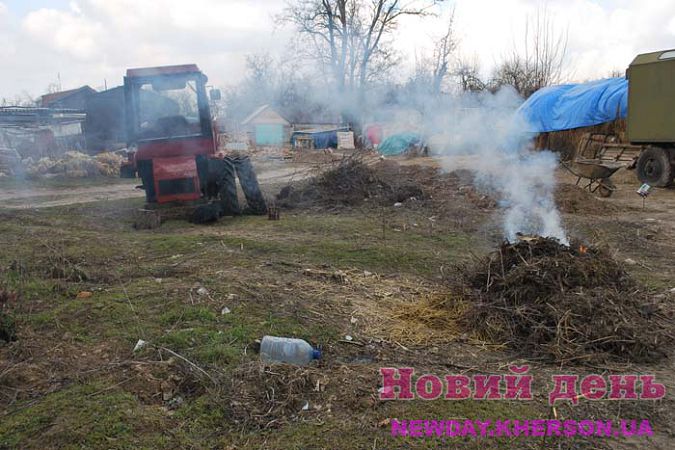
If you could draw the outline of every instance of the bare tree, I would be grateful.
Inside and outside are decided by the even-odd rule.
[[[563,73],[564,61],[567,50],[568,36],[568,30],[558,32],[546,8],[537,10],[532,27],[533,37],[529,38],[530,28],[529,22],[526,28],[525,62],[529,65],[528,69],[532,71],[535,84],[538,88],[561,82]],[[526,44],[531,41],[531,47]]]
[[[60,82],[52,82],[50,83],[49,83],[46,89],[46,93],[49,94],[57,93],[61,91],[61,87]]]
[[[26,91],[22,91],[22,94],[15,95],[13,99],[3,97],[0,101],[0,106],[5,107],[13,106],[32,107],[38,105],[38,101],[30,94]]]
[[[454,34],[454,9],[448,20],[447,28],[445,34],[436,41],[434,49],[432,61],[433,65],[432,76],[432,93],[436,95],[440,94],[443,82],[448,74],[451,62],[450,59],[458,47],[458,42]]]
[[[433,39],[433,48],[431,54],[424,53],[420,56],[416,55],[415,62],[415,69],[412,75],[408,80],[406,84],[406,89],[411,92],[428,95],[437,96],[441,94],[444,82],[450,73],[453,56],[458,46],[458,42],[454,34],[454,9],[448,19],[445,33]]]
[[[243,81],[237,85],[226,90],[224,103],[226,115],[231,119],[239,120],[245,117],[257,108],[267,103],[271,103],[273,98],[276,80],[275,64],[270,55],[264,53],[262,54],[254,54],[246,56],[246,75]]]
[[[543,87],[560,83],[563,78],[564,61],[566,56],[568,37],[567,30],[559,32],[546,8],[539,8],[533,17],[528,17],[524,35],[524,44],[522,50],[514,49],[511,55],[496,69],[493,79],[493,86],[512,85],[522,96],[527,97]]]
[[[273,77],[274,67],[273,69],[274,62],[273,58],[267,53],[261,53],[257,54],[246,55],[246,66],[249,78],[254,83],[261,85],[270,83]]]
[[[619,69],[615,68],[609,72],[607,76],[610,78],[622,78],[626,77],[626,73],[625,69]]]
[[[394,62],[394,53],[386,38],[395,30],[402,16],[421,16],[430,14],[430,8],[443,0],[290,0],[285,11],[279,20],[292,23],[311,46],[311,56],[319,61],[336,86],[339,93],[358,92],[361,98],[364,94],[366,85],[384,69],[389,68]]]
[[[334,118],[337,114],[317,86],[315,80],[302,72],[301,65],[296,61],[276,60],[267,53],[250,55],[246,57],[246,70],[244,79],[236,85],[225,89],[225,95],[223,101],[225,114],[232,127],[264,104],[270,105],[284,117],[292,122],[309,122],[316,119],[323,119],[328,116]]]
[[[462,92],[479,92],[487,89],[487,83],[481,79],[480,72],[480,67],[477,59],[475,56],[471,59],[465,58],[459,58],[456,63],[453,73]]]
[[[527,97],[540,88],[536,82],[534,77],[534,73],[529,67],[525,59],[515,51],[511,56],[502,61],[500,65],[496,68],[491,81],[491,89],[496,90],[503,86],[511,86],[520,94],[524,97]]]

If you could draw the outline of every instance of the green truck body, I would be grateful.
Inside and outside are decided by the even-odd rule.
[[[631,64],[627,73],[629,84],[627,132],[629,141],[636,144],[665,143],[670,144],[675,143],[675,50],[671,50],[638,55]]]
[[[642,147],[636,166],[638,178],[643,182],[654,186],[665,187],[673,184],[675,173],[675,50],[665,50],[638,55],[630,65],[627,72],[628,88],[627,138],[630,144]]]

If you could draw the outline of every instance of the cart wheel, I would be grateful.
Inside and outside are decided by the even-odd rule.
[[[605,181],[601,181],[599,184],[598,188],[598,192],[601,197],[606,198],[610,198],[613,193],[614,189],[614,185],[610,182]]]

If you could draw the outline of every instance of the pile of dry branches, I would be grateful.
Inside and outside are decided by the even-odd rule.
[[[559,362],[616,359],[634,361],[650,361],[666,356],[674,340],[672,315],[626,273],[619,263],[604,251],[577,245],[566,246],[553,239],[538,238],[513,244],[504,243],[498,250],[481,261],[466,274],[466,280],[472,289],[470,295],[474,301],[463,317],[463,322],[485,339],[506,343],[516,349],[540,356],[549,357]]]
[[[317,177],[314,181],[315,186],[324,198],[331,199],[334,203],[353,204],[357,204],[364,199],[376,194],[381,185],[379,180],[373,168],[364,163],[361,159],[350,156],[345,158],[333,169],[325,172]]]
[[[300,184],[285,186],[276,198],[277,204],[283,207],[295,207],[311,204],[318,204],[326,206],[356,206],[361,204],[367,199],[375,199],[386,204],[405,201],[412,197],[419,199],[426,196],[416,175],[411,173],[409,169],[392,162],[385,161],[369,164],[360,153],[355,153],[344,157],[332,168]]]

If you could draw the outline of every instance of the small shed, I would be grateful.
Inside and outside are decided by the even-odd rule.
[[[95,152],[113,149],[117,147],[122,143],[126,143],[127,139],[126,133],[124,87],[120,86],[96,94],[92,96],[87,100],[86,109],[87,114],[84,127],[88,151]]]
[[[305,142],[311,142],[311,147],[317,149],[338,148],[338,133],[350,131],[349,126],[331,129],[319,129],[296,131],[292,134],[291,142],[295,148],[307,148]]]
[[[269,105],[263,105],[246,118],[242,123],[250,137],[252,142],[257,146],[279,146],[290,140],[290,130],[291,126],[289,122]]]

